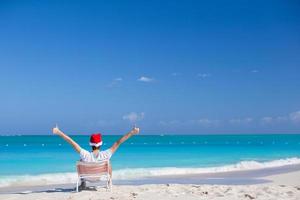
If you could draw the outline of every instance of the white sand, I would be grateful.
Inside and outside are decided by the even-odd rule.
[[[0,200],[15,200],[19,199],[24,200],[69,200],[98,200],[102,199],[115,200],[135,199],[158,200],[164,199],[168,200],[173,199],[182,200],[197,199],[236,200],[244,199],[281,200],[300,200],[300,171],[270,176],[265,178],[272,181],[271,183],[267,183],[254,185],[195,185],[189,184],[183,185],[175,184],[128,186],[113,186],[113,192],[106,191],[106,189],[102,188],[97,189],[97,191],[83,191],[78,193],[61,191],[45,192],[31,193],[30,191],[24,192],[27,194],[4,194],[0,195]]]
[[[288,173],[275,175],[264,177],[264,178],[272,181],[271,185],[285,185],[294,186],[298,186],[300,190],[300,171],[295,171],[297,172],[292,172]]]

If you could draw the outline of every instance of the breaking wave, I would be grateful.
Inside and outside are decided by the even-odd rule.
[[[266,162],[248,161],[244,161],[234,164],[215,167],[191,168],[164,167],[162,168],[141,168],[121,169],[113,171],[113,180],[125,180],[140,179],[146,177],[154,177],[176,175],[201,174],[210,173],[231,172],[262,169],[276,167],[282,167],[284,166],[300,164],[300,158],[293,157],[295,158],[280,159]],[[76,173],[53,173],[51,174],[30,175],[10,176],[0,176],[0,187],[16,186],[41,185],[61,184],[76,183],[77,179]]]

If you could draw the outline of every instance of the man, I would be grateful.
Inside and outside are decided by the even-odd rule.
[[[56,126],[53,130],[53,134],[59,135],[61,137],[71,145],[80,155],[81,161],[86,162],[100,162],[104,160],[108,160],[118,148],[121,144],[131,137],[131,136],[139,133],[139,128],[135,127],[129,132],[123,136],[117,141],[112,145],[112,147],[104,151],[100,151],[100,148],[103,142],[102,141],[102,135],[99,133],[92,134],[90,138],[90,145],[92,148],[92,152],[88,152],[88,151],[80,147],[80,145],[78,144],[72,139],[64,133]],[[80,188],[84,189],[86,184],[84,180],[82,180]],[[112,171],[110,167],[109,171],[110,175],[112,175]]]

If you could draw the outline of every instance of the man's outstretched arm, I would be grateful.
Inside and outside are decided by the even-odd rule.
[[[70,144],[71,144],[74,149],[79,153],[80,153],[81,149],[81,148],[77,143],[64,133],[60,130],[58,129],[60,128],[56,127],[54,128],[53,129],[53,134],[59,135],[61,137]]]
[[[133,135],[138,134],[139,132],[139,128],[135,128],[137,127],[134,128],[129,132],[123,136],[116,142],[113,145],[110,149],[112,153],[112,154],[117,150],[119,146]]]

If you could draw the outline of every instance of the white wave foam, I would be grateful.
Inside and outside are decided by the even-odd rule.
[[[230,165],[226,165],[218,167],[194,168],[179,168],[175,167],[153,168],[139,168],[125,169],[115,170],[113,173],[113,180],[128,180],[137,179],[145,177],[153,177],[169,175],[176,175],[199,174],[212,173],[227,172],[231,172],[249,170],[266,169],[264,168],[281,167],[291,165],[300,164],[300,158],[291,158],[275,160],[266,162],[248,161],[243,161],[236,164]],[[58,184],[75,183],[77,179],[76,173],[54,173],[52,174],[31,175],[13,176],[4,176],[0,177],[0,187],[14,186],[35,185],[45,185]]]
[[[72,183],[76,182],[77,178],[77,177],[76,173],[52,173],[50,174],[30,175],[9,176],[1,176],[0,179],[0,187],[17,186],[23,186],[44,185],[59,184]]]
[[[134,179],[146,177],[173,175],[199,174],[211,173],[230,172],[250,170],[265,169],[265,168],[280,167],[291,165],[300,164],[300,158],[288,158],[286,159],[282,159],[265,162],[249,161],[243,161],[236,164],[231,165],[227,165],[216,167],[194,168],[178,168],[174,167],[154,168],[147,168],[125,169],[119,170],[113,173],[116,175],[112,178],[119,179]]]

